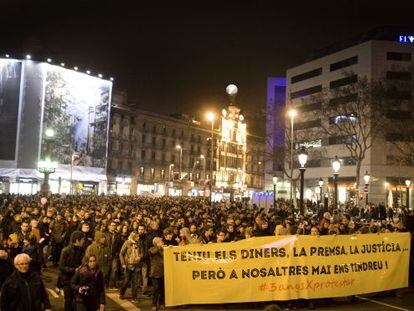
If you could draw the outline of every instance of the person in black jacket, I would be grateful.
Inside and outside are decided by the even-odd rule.
[[[1,292],[0,303],[0,309],[6,311],[50,311],[51,307],[47,292],[43,282],[39,274],[36,272],[29,269],[30,259],[29,255],[25,254],[18,254],[13,261],[16,269],[3,285]]]
[[[75,273],[76,269],[81,266],[82,260],[84,253],[83,245],[85,240],[84,233],[78,231],[74,231],[71,236],[70,245],[64,248],[62,251],[59,263],[59,268],[58,287],[61,286],[63,287],[65,300],[64,310],[67,311],[73,310],[72,306],[73,304],[73,295],[70,284],[71,279]]]
[[[105,307],[105,287],[103,275],[97,264],[96,256],[92,255],[86,258],[81,268],[77,270],[71,280],[71,287],[75,294],[76,311],[94,311],[98,310],[103,311]]]
[[[0,289],[7,278],[12,274],[13,270],[13,266],[8,254],[5,250],[0,248]]]

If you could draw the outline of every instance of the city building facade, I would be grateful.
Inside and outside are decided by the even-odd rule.
[[[242,197],[253,191],[258,191],[264,187],[263,174],[263,160],[259,155],[264,150],[263,138],[243,133],[244,139],[234,134],[231,139],[240,139],[241,144],[236,149],[240,151],[240,155],[228,152],[222,137],[223,128],[221,123],[214,127],[213,132],[207,121],[202,123],[185,115],[168,116],[134,108],[127,105],[126,95],[119,92],[114,91],[109,139],[108,172],[108,192],[121,194],[178,195],[210,196],[210,162],[213,169],[212,192],[212,200],[219,200],[228,198],[235,193],[228,188],[237,190],[236,196]],[[225,174],[230,167],[230,162],[238,166],[231,169],[235,174]],[[237,156],[240,162],[228,160],[233,156]],[[211,139],[213,135],[213,153],[211,149]],[[248,160],[258,162],[247,164]],[[225,138],[227,146],[229,141]],[[224,180],[229,183],[224,185]]]
[[[322,194],[329,194],[332,200],[333,190],[333,177],[332,162],[336,156],[340,159],[341,165],[338,181],[338,194],[339,202],[354,201],[368,195],[369,201],[377,203],[382,202],[405,205],[407,189],[404,180],[411,180],[414,176],[414,167],[408,163],[396,163],[393,159],[397,158],[396,150],[392,147],[393,138],[384,130],[383,136],[374,140],[372,147],[368,149],[362,163],[359,183],[361,187],[356,190],[356,162],[344,144],[344,139],[355,139],[351,137],[337,137],[325,135],[321,128],[335,122],[353,122],[358,115],[323,115],[320,95],[327,89],[329,94],[327,99],[330,105],[345,104],[356,100],[358,94],[346,97],[333,97],[336,91],[354,84],[364,79],[368,81],[389,81],[404,80],[408,82],[405,88],[398,91],[403,104],[387,116],[393,122],[398,122],[403,118],[414,118],[413,99],[412,69],[414,58],[414,45],[401,43],[398,30],[382,29],[367,34],[356,40],[334,45],[320,51],[310,60],[300,65],[287,70],[287,109],[296,109],[297,115],[294,120],[294,141],[296,150],[294,168],[295,175],[298,175],[297,150],[303,146],[308,150],[309,158],[306,165],[305,180],[305,199],[319,200]],[[324,183],[321,194],[318,182],[321,177]],[[364,178],[366,172],[370,178],[368,186]],[[286,128],[291,127],[288,117],[285,122]],[[290,168],[290,161],[286,158],[286,168]]]

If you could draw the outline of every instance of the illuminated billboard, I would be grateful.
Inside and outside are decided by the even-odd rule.
[[[55,134],[53,146],[53,158],[61,164],[70,164],[72,153],[77,153],[76,165],[101,168],[106,168],[107,144],[112,82],[60,67],[47,64],[43,64],[44,88],[42,132],[42,158],[46,151],[45,134],[46,128],[52,128]]]
[[[22,65],[20,61],[5,59],[0,59],[0,160],[15,160],[16,154],[16,143],[18,123],[19,102],[20,94],[21,72]]]

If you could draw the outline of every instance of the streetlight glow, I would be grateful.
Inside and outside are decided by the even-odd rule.
[[[302,168],[306,165],[308,157],[308,154],[304,146],[302,146],[301,151],[298,156],[298,159],[300,164]]]
[[[335,160],[332,163],[332,167],[335,174],[337,174],[339,172],[340,168],[341,165],[339,160],[337,156],[335,156]]]
[[[182,148],[181,145],[176,145],[176,149],[181,149]]]
[[[365,184],[369,184],[370,178],[370,176],[367,170],[366,172],[363,178],[364,178]]]
[[[319,188],[320,187],[322,187],[324,183],[323,179],[321,177],[318,181]]]
[[[278,178],[277,176],[273,176],[272,179],[274,185],[277,184]]]
[[[27,60],[30,60],[31,59],[31,55],[29,54],[27,54],[26,57]]]
[[[411,180],[410,179],[406,179],[405,182],[405,183],[408,189],[411,185]]]
[[[294,109],[290,109],[288,112],[289,117],[291,118],[295,118],[297,115],[297,111]]]
[[[208,112],[206,116],[209,121],[213,121],[215,118],[215,114],[212,112]]]

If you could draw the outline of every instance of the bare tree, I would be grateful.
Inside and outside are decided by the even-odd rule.
[[[359,189],[361,172],[361,166],[375,140],[383,136],[385,124],[387,124],[385,89],[383,84],[378,81],[373,81],[365,77],[357,77],[353,72],[344,73],[344,77],[349,79],[352,83],[343,86],[339,85],[330,85],[330,89],[325,89],[320,95],[316,96],[322,105],[322,113],[326,118],[321,123],[321,128],[329,140],[334,140],[334,143],[343,144],[355,162],[356,188]]]

